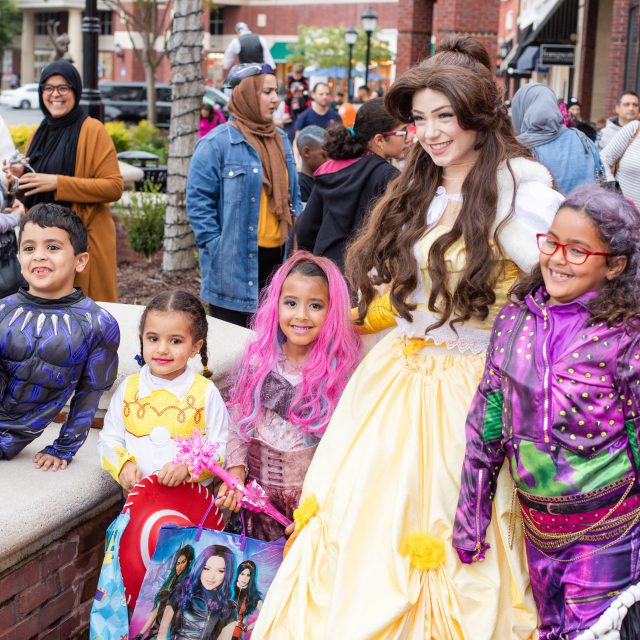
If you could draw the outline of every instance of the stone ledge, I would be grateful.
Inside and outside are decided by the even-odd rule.
[[[13,460],[0,463],[0,485],[3,489],[0,499],[0,573],[40,550],[75,527],[120,501],[120,490],[111,477],[101,469],[97,452],[98,431],[91,429],[86,441],[67,469],[53,473],[34,469],[33,460],[36,453],[55,440],[59,433],[59,425],[51,425]]]

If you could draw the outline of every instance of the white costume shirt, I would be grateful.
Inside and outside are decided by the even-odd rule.
[[[159,470],[167,463],[173,461],[177,452],[177,445],[173,439],[169,425],[155,427],[148,436],[137,437],[126,430],[123,414],[125,392],[130,376],[120,384],[112,397],[109,408],[104,420],[104,425],[99,437],[98,452],[101,458],[106,458],[114,467],[119,468],[118,457],[115,447],[122,447],[135,458],[144,477]],[[216,386],[212,382],[206,386],[206,396],[204,406],[204,416],[205,436],[207,440],[219,443],[218,453],[224,458],[229,429],[229,416],[223,400]],[[196,373],[189,368],[182,374],[173,380],[167,380],[153,376],[146,364],[140,371],[139,388],[139,397],[143,398],[156,389],[164,389],[175,395],[179,400],[183,400],[193,384]],[[209,476],[205,482],[211,481]]]

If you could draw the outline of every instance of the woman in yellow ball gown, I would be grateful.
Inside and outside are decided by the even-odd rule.
[[[514,640],[534,637],[537,618],[518,536],[509,544],[510,485],[506,473],[501,478],[489,540],[493,549],[484,562],[462,566],[451,544],[465,443],[464,426],[467,412],[482,372],[494,314],[505,304],[508,291],[522,271],[528,271],[537,260],[536,233],[546,231],[562,197],[551,189],[552,176],[516,141],[489,67],[489,56],[478,42],[468,37],[448,41],[437,55],[405,73],[391,88],[384,101],[389,113],[401,122],[415,122],[417,142],[400,177],[389,186],[346,258],[353,289],[360,291],[359,318],[367,331],[397,325],[366,357],[349,382],[311,464],[304,485],[294,541],[268,593],[253,635],[255,639],[286,640],[386,639],[391,640]],[[389,294],[376,299],[377,285],[387,285]]]

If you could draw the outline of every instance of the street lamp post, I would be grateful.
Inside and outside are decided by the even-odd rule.
[[[80,102],[82,109],[90,116],[102,120],[104,116],[104,107],[98,87],[98,40],[100,32],[100,22],[97,9],[97,0],[86,0],[84,17],[82,22],[83,44],[84,53],[83,58],[83,90]]]
[[[348,46],[348,69],[347,82],[348,80],[347,92],[348,96],[347,101],[350,103],[353,97],[352,82],[352,70],[353,48],[357,40],[357,30],[352,26],[345,30],[345,40]]]
[[[366,50],[365,79],[365,85],[368,89],[370,57],[371,35],[374,32],[377,24],[378,16],[370,5],[367,10],[365,10],[361,16],[362,25],[367,37]]]

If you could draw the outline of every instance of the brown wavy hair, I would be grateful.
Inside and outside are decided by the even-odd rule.
[[[415,93],[427,88],[447,95],[461,128],[478,132],[475,147],[481,154],[462,185],[463,204],[452,229],[436,240],[430,250],[428,268],[432,286],[427,308],[441,317],[429,330],[449,322],[451,327],[472,317],[485,319],[496,298],[494,293],[496,256],[490,245],[491,228],[496,218],[498,195],[497,169],[504,160],[516,185],[508,160],[517,157],[533,158],[530,152],[516,140],[508,113],[492,77],[489,54],[479,42],[468,36],[446,39],[437,54],[409,70],[399,78],[386,95],[385,106],[390,115],[402,122],[412,122],[412,100]],[[427,209],[443,179],[443,169],[437,166],[420,144],[414,144],[402,174],[389,184],[385,193],[377,202],[366,226],[348,249],[346,257],[346,274],[353,288],[361,293],[358,306],[360,322],[376,294],[375,286],[391,282],[390,299],[400,316],[410,321],[415,305],[408,302],[408,297],[418,284],[416,260],[412,248],[424,234]],[[448,286],[448,274],[445,253],[461,237],[465,240],[466,264],[460,281],[453,292]],[[493,235],[499,251],[498,229]]]

